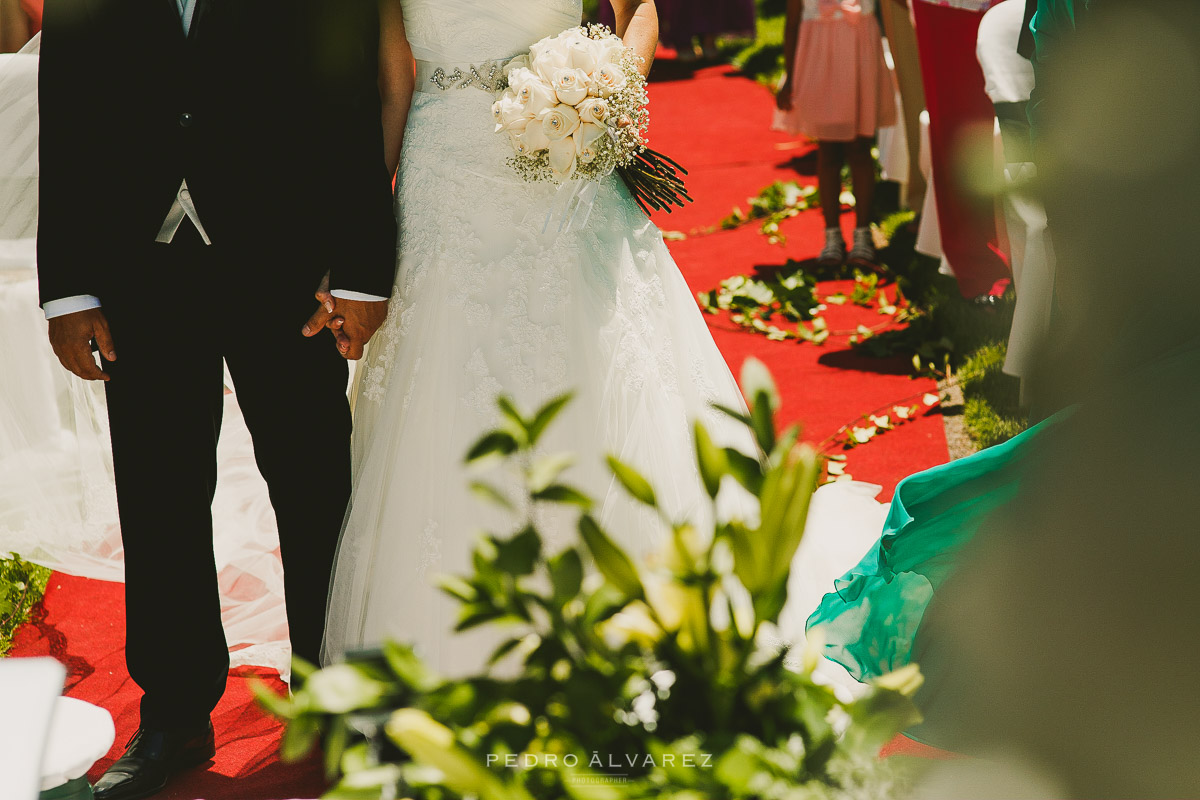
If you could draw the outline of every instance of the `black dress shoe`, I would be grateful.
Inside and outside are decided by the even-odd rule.
[[[93,788],[95,800],[139,800],[153,796],[165,787],[170,777],[178,772],[211,760],[215,753],[213,728],[210,722],[203,728],[183,731],[140,728],[131,740],[124,755],[103,774]]]

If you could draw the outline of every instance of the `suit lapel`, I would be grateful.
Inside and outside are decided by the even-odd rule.
[[[211,0],[196,0],[188,36],[189,41],[195,41],[200,34],[201,29],[204,27],[206,19],[209,18],[212,8],[212,4]]]

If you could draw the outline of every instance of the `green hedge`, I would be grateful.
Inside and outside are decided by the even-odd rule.
[[[51,573],[49,569],[24,561],[15,554],[0,559],[0,658],[8,653],[16,630],[29,619],[32,611],[42,600]]]

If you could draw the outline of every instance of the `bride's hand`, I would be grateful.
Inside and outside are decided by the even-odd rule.
[[[328,290],[328,274],[321,284],[314,296],[320,305],[303,327],[302,334],[310,338],[318,334],[327,327],[334,331],[335,337],[345,320],[336,313],[337,305],[337,300]]]

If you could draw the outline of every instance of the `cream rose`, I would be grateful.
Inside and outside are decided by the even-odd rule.
[[[581,163],[591,163],[598,155],[597,141],[603,137],[606,131],[600,126],[589,123],[582,123],[573,135],[576,145],[577,157]]]
[[[536,119],[529,122],[522,135],[524,141],[529,148],[531,153],[535,153],[539,151],[546,150],[550,144],[550,140],[544,133],[542,120]]]
[[[549,147],[549,164],[556,177],[562,181],[573,176],[576,166],[577,158],[575,141],[571,136],[557,141],[551,140]]]
[[[593,54],[598,68],[605,65],[618,63],[627,48],[620,39],[613,37],[607,37],[592,41]]]
[[[533,45],[530,52],[531,59],[530,64],[532,70],[545,80],[550,81],[557,70],[569,67],[570,58],[568,49],[557,39],[546,40]]]
[[[580,122],[579,115],[574,107],[562,103],[547,110],[540,116],[543,131],[548,139],[552,142],[561,141],[572,135],[579,126]]]
[[[525,138],[523,133],[509,131],[509,135],[512,146],[517,156],[524,157],[532,156],[533,152]]]
[[[564,68],[556,71],[552,83],[559,103],[574,106],[585,100],[588,96],[589,75],[581,69]]]
[[[511,76],[516,70],[523,69],[528,70],[530,66],[530,58],[528,54],[524,54],[513,58],[504,66],[504,75],[509,78],[511,84]]]
[[[604,125],[610,114],[610,110],[608,102],[602,98],[589,98],[578,105],[578,111],[582,122],[597,125]]]
[[[525,115],[531,117],[535,117],[546,109],[551,107],[557,103],[557,98],[551,85],[529,69],[519,67],[510,74],[510,87],[506,95],[510,94],[523,106]]]
[[[493,116],[496,122],[495,132],[509,131],[509,132],[522,130],[532,116],[526,116],[526,109],[516,98],[506,94],[492,106]]]
[[[592,78],[597,88],[597,93],[602,97],[608,97],[624,89],[627,83],[627,78],[622,68],[613,62],[602,66],[593,73]]]

